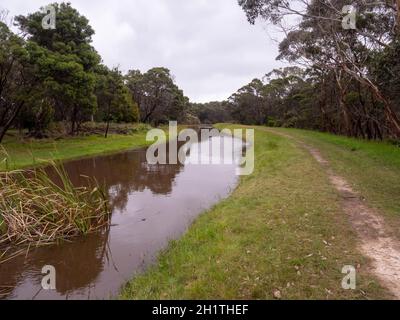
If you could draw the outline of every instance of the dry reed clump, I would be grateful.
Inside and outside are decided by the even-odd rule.
[[[26,244],[41,245],[52,243],[95,231],[104,227],[109,223],[110,214],[107,197],[96,181],[88,181],[89,187],[75,188],[63,167],[53,163],[51,167],[55,176],[50,177],[47,171],[43,168],[27,171],[14,171],[0,174],[0,246],[9,245],[22,245]]]

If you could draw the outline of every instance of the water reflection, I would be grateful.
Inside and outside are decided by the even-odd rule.
[[[78,289],[87,287],[90,283],[94,282],[99,274],[103,271],[104,261],[108,259],[108,236],[109,230],[89,235],[87,239],[77,239],[76,241],[60,246],[54,246],[46,248],[33,249],[27,257],[20,255],[10,262],[0,266],[1,276],[2,298],[19,298],[32,299],[42,295],[41,282],[42,277],[41,272],[43,266],[49,264],[54,266],[58,275],[56,284],[58,295],[68,298],[70,292]],[[20,294],[16,293],[15,289],[21,290]],[[86,292],[90,294],[90,290]]]
[[[194,165],[190,164],[164,165],[149,165],[146,161],[146,150],[138,150],[124,153],[68,162],[65,167],[73,182],[77,186],[85,184],[86,180],[82,175],[93,177],[105,185],[109,194],[113,213],[111,229],[68,243],[31,250],[27,256],[21,256],[7,263],[0,265],[0,294],[9,299],[98,299],[107,298],[118,293],[120,286],[132,277],[133,273],[142,271],[148,264],[153,262],[158,251],[166,246],[169,240],[179,237],[198,214],[228,195],[236,183],[235,165]],[[54,265],[57,273],[57,291],[41,291],[41,270],[44,265]],[[200,142],[206,146],[209,142],[220,137],[215,137],[207,141]],[[196,144],[190,148],[197,151],[202,149]]]
[[[102,157],[98,157],[87,160],[75,161],[66,163],[65,167],[73,183],[78,186],[85,185],[87,179],[83,176],[94,177],[101,185],[105,185],[109,193],[111,206],[113,210],[122,210],[127,206],[128,196],[134,192],[142,192],[148,190],[155,194],[164,195],[171,194],[176,175],[184,168],[181,164],[163,165],[149,165],[146,161],[146,153],[142,150],[128,152]]]

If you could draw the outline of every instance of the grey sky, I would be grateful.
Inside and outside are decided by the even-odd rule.
[[[260,24],[253,26],[248,23],[244,13],[238,5],[236,0],[88,0],[70,0],[72,5],[88,18],[96,33],[93,44],[109,67],[118,66],[124,71],[131,69],[138,69],[145,71],[152,67],[163,66],[170,69],[178,85],[192,101],[201,102],[226,99],[235,91],[256,77],[261,77],[269,71],[283,64],[274,60],[277,55],[277,44],[267,32],[265,27]],[[26,14],[37,10],[42,6],[55,1],[29,0],[1,0],[0,8],[8,9],[11,15]]]

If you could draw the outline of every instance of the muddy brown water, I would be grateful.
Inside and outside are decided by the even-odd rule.
[[[235,164],[201,165],[192,164],[162,165],[149,165],[146,160],[146,149],[141,149],[116,154],[66,162],[65,167],[74,184],[80,186],[85,183],[82,175],[93,177],[106,186],[110,199],[112,211],[111,226],[108,230],[77,239],[71,242],[31,250],[26,256],[20,256],[10,261],[0,265],[0,293],[4,299],[105,299],[115,297],[123,285],[135,275],[141,272],[156,261],[157,254],[168,245],[169,241],[180,237],[199,214],[229,195],[239,181],[234,171],[238,168]],[[43,290],[41,284],[43,277],[41,270],[44,265],[53,265],[56,270],[56,290]],[[223,138],[214,137],[209,140],[192,145],[188,152],[188,160],[198,152],[204,157],[203,151],[210,141]],[[224,142],[232,143],[234,138],[224,137]]]

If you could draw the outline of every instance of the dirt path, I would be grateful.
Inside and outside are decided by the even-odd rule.
[[[381,281],[382,285],[389,289],[396,298],[400,300],[400,242],[393,237],[390,236],[391,230],[379,213],[365,204],[361,195],[354,191],[348,182],[342,177],[336,174],[331,168],[328,161],[324,158],[318,150],[300,141],[289,135],[271,130],[266,130],[271,133],[280,135],[295,141],[309,152],[315,159],[326,171],[332,184],[341,196],[343,209],[349,217],[350,222],[357,234],[360,240],[359,247],[361,252],[372,260],[370,271]]]

